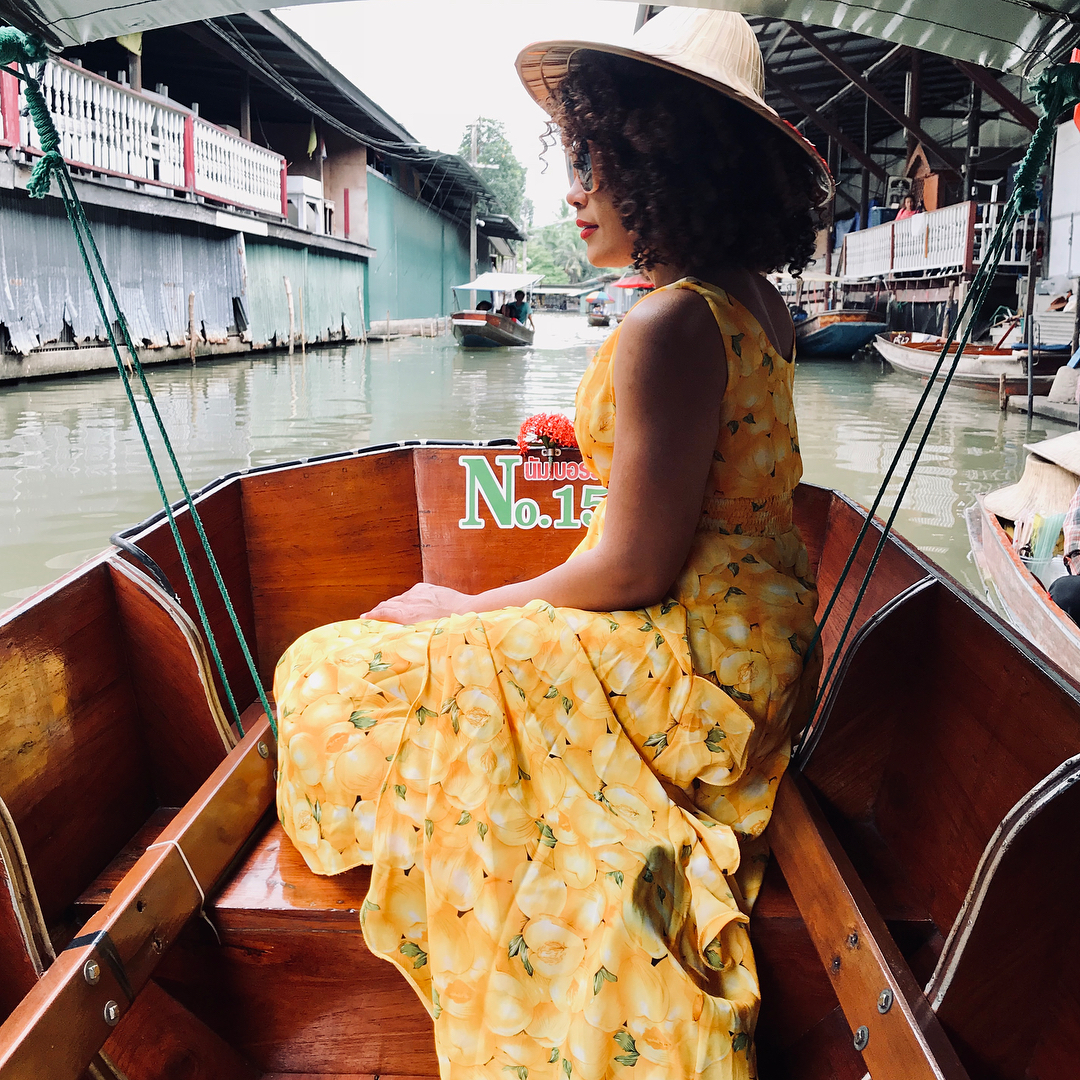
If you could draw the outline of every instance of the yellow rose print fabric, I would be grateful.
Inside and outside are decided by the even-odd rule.
[[[746,925],[765,861],[762,837],[789,754],[790,733],[817,681],[818,657],[806,660],[817,599],[804,547],[791,522],[791,494],[801,472],[792,401],[793,364],[778,356],[748,311],[715,287],[688,279],[668,287],[694,289],[708,302],[722,331],[729,373],[720,434],[694,545],[670,598],[648,610],[604,613],[555,608],[543,602],[405,627],[361,619],[324,626],[301,637],[282,657],[274,684],[280,715],[278,809],[285,829],[315,873],[333,874],[366,862],[374,868],[360,919],[370,949],[399,966],[433,1016],[442,1080],[741,1080],[755,1076],[752,1039],[760,992]],[[618,330],[600,348],[579,388],[576,427],[584,458],[605,483],[610,474],[616,405],[611,375]],[[596,545],[604,529],[601,505],[579,550]]]

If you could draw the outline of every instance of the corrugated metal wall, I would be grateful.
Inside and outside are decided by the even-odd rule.
[[[284,278],[288,277],[292,288],[295,320],[294,328],[298,341],[301,327],[300,290],[303,289],[304,331],[307,340],[325,340],[340,336],[344,324],[348,337],[359,336],[360,318],[359,290],[365,288],[366,262],[360,259],[351,259],[305,249],[280,246],[248,237],[246,245],[248,313],[253,346],[259,347],[275,342],[287,344],[289,324]]]
[[[188,330],[188,292],[196,293],[195,317],[212,339],[222,338],[234,321],[233,298],[243,296],[243,248],[237,236],[166,219],[159,221],[103,208],[86,207],[95,238],[135,340],[155,346],[184,343]],[[22,354],[39,345],[63,339],[65,321],[77,341],[104,340],[104,332],[73,234],[58,198],[31,202],[22,193],[0,193],[0,322],[6,327],[14,347]]]
[[[387,310],[391,319],[422,318],[450,314],[453,309],[452,286],[469,280],[469,248],[466,230],[452,224],[432,210],[401,192],[375,171],[368,170],[369,243],[377,250],[370,270],[368,325],[386,318]]]

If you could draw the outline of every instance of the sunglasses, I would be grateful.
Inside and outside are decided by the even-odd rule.
[[[587,146],[576,145],[565,149],[568,182],[572,185],[576,177],[585,193],[590,194],[596,191],[597,186],[590,152]]]

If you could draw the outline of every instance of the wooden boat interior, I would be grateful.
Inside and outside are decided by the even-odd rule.
[[[366,867],[325,879],[309,873],[273,816],[275,745],[187,512],[177,514],[232,686],[246,712],[244,738],[229,721],[167,524],[153,519],[128,537],[176,589],[174,600],[130,552],[107,551],[15,608],[0,625],[0,1020],[0,1078],[102,1078],[409,1078],[438,1076],[430,1017],[396,970],[367,952],[357,919],[369,881]],[[750,923],[764,995],[757,1048],[763,1080],[962,1077],[1014,1080],[1073,1076],[1080,1035],[1080,991],[1072,973],[1080,948],[1072,907],[1080,876],[1074,841],[1080,817],[1080,687],[901,539],[891,537],[860,609],[833,688],[807,735],[798,765],[782,785],[772,828],[774,854]],[[200,493],[200,512],[266,686],[283,649],[306,629],[359,613],[421,579],[473,592],[537,572],[564,559],[583,535],[579,528],[500,527],[479,495],[484,528],[462,528],[469,475],[460,458],[485,458],[493,479],[515,477],[514,497],[555,507],[553,490],[572,483],[578,507],[589,479],[530,480],[514,469],[512,445],[396,445],[233,474]],[[824,597],[829,595],[865,518],[860,508],[835,492],[804,485],[796,492],[796,514]],[[871,551],[867,543],[822,638],[830,657]]]

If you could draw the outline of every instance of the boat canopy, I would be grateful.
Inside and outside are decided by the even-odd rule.
[[[519,289],[529,289],[542,280],[543,275],[539,275],[524,273],[510,273],[488,272],[481,275],[474,280],[460,285],[453,286],[454,289],[462,290],[479,291],[513,292]]]
[[[1019,74],[1029,74],[1048,64],[1074,34],[1080,10],[1080,0],[916,0],[668,0],[672,4],[736,10],[747,16],[762,16],[845,30]],[[245,0],[145,0],[135,3],[104,5],[97,0],[12,0],[4,5],[5,18],[22,29],[40,33],[55,46],[67,46],[129,33],[234,14],[251,8]],[[298,5],[322,0],[292,0]]]

